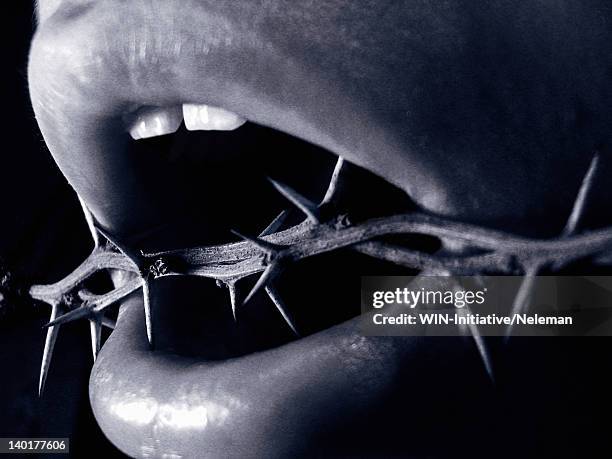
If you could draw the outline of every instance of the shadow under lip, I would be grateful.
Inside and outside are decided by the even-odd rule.
[[[233,317],[228,289],[223,285],[216,284],[214,280],[184,276],[171,276],[151,280],[149,286],[153,336],[156,350],[211,360],[222,360],[250,354],[281,346],[298,339],[273,302],[262,289],[247,303],[242,303],[258,276],[252,276],[237,283],[236,321]],[[288,267],[275,282],[274,286],[300,336],[308,336],[342,323],[360,315],[360,284],[362,274],[408,275],[416,272],[349,251],[339,251],[298,262]]]
[[[246,305],[238,305],[236,322],[233,318],[227,288],[216,286],[214,280],[191,277],[172,277],[157,279],[150,281],[150,300],[155,351],[163,351],[185,356],[197,357],[209,361],[224,360],[279,346],[295,339],[282,321],[277,317],[273,305],[263,297],[259,296]]]

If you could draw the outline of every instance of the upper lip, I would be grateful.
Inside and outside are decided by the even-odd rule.
[[[397,185],[427,210],[500,227],[524,228],[525,220],[536,221],[532,233],[553,233],[564,221],[592,151],[609,138],[609,89],[605,49],[595,70],[585,73],[570,48],[557,47],[559,59],[542,60],[542,68],[520,64],[535,51],[518,41],[507,55],[479,55],[481,42],[461,42],[475,39],[459,26],[438,34],[435,11],[412,17],[411,9],[395,8],[431,45],[407,42],[385,54],[375,45],[402,38],[401,30],[379,30],[374,20],[350,33],[360,46],[354,54],[342,35],[324,39],[335,30],[327,25],[317,29],[319,19],[315,11],[301,11],[300,22],[291,14],[277,14],[274,3],[244,3],[190,2],[188,6],[157,0],[144,9],[137,3],[112,0],[77,5],[68,1],[40,25],[32,43],[29,67],[29,82],[34,110],[46,141],[60,167],[104,226],[129,232],[156,225],[159,212],[141,205],[138,224],[124,217],[127,209],[148,201],[143,186],[148,180],[129,155],[117,155],[112,162],[104,160],[110,152],[124,149],[129,139],[121,115],[142,105],[172,106],[184,103],[204,103],[230,110],[249,120],[300,137],[340,155]],[[482,31],[494,43],[513,39],[512,30]],[[81,171],[84,160],[100,172],[98,183],[91,183]],[[116,193],[108,193],[101,182],[114,180],[132,169],[131,179],[115,184]],[[477,28],[488,11],[465,11]],[[548,36],[534,36],[534,49],[548,49]],[[526,82],[526,91],[508,91],[520,82]],[[586,130],[581,116],[593,123]],[[583,90],[585,84],[600,91]]]
[[[139,176],[132,158],[116,152],[126,149],[128,139],[122,119],[126,112],[142,105],[169,106],[189,102],[210,104],[230,110],[251,121],[283,131],[324,147],[399,184],[407,184],[414,192],[425,174],[417,173],[423,166],[407,159],[400,144],[380,117],[380,110],[368,110],[360,98],[348,93],[346,82],[330,75],[335,69],[309,62],[306,50],[285,48],[268,37],[263,26],[240,23],[216,12],[177,8],[159,0],[154,16],[130,2],[100,2],[75,12],[69,7],[62,8],[40,26],[33,40],[29,64],[30,90],[34,109],[45,140],[61,169],[85,200],[103,226],[126,233],[155,225],[159,211],[142,208],[137,228],[123,217],[130,201],[141,204],[147,201],[142,188],[147,179]],[[100,182],[120,176],[130,169],[135,179],[116,182],[111,193],[98,183],[93,183],[79,170],[84,162],[99,172]],[[371,160],[367,153],[385,150],[386,164]],[[411,170],[412,182],[404,180],[405,170]],[[112,162],[105,160],[110,151],[114,158]],[[399,171],[390,178],[389,171]],[[402,167],[390,167],[395,162]]]

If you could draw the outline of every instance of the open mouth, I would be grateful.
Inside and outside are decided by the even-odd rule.
[[[557,234],[566,219],[594,149],[607,141],[608,119],[592,115],[611,98],[602,92],[593,99],[567,96],[564,88],[602,85],[608,74],[595,68],[584,81],[564,81],[568,71],[562,58],[543,70],[494,59],[479,45],[476,57],[468,54],[464,31],[452,24],[440,33],[411,38],[410,45],[382,54],[378,44],[388,46],[392,33],[370,23],[364,40],[335,36],[343,27],[311,29],[291,15],[261,14],[256,4],[230,3],[215,8],[202,1],[179,7],[174,2],[152,1],[148,10],[136,2],[106,1],[64,6],[40,25],[33,43],[29,71],[33,106],[45,140],[60,167],[103,229],[134,249],[152,252],[238,240],[229,230],[257,236],[289,203],[275,190],[268,177],[291,186],[316,203],[323,199],[338,157],[346,158],[350,174],[349,189],[334,209],[355,221],[419,208],[460,219],[542,235]],[[95,416],[110,441],[131,456],[283,457],[337,440],[367,455],[368,416],[384,412],[389,420],[411,411],[412,397],[392,398],[392,394],[433,390],[446,375],[458,372],[478,388],[487,379],[473,344],[457,338],[436,342],[449,358],[425,375],[408,374],[407,362],[417,369],[434,357],[431,340],[362,337],[357,328],[359,275],[407,272],[349,252],[322,256],[287,270],[277,288],[283,307],[261,292],[233,313],[228,291],[209,280],[161,278],[150,282],[155,350],[149,350],[142,299],[133,296],[123,304],[115,330],[96,359],[90,382],[90,396]],[[448,11],[424,14],[408,9],[400,17],[421,31],[445,21]],[[513,91],[516,81],[547,91]],[[284,224],[293,225],[305,216],[293,210]],[[437,249],[438,240],[419,240],[420,248]],[[352,9],[346,8],[347,22],[360,23]],[[468,63],[478,60],[482,84]],[[517,110],[515,98],[525,97],[526,111]],[[594,127],[587,136],[580,127],[587,119]],[[326,25],[326,15],[309,17]],[[255,279],[244,279],[246,293]]]
[[[233,305],[226,285],[202,278],[166,277],[149,282],[155,351],[149,351],[141,295],[128,301],[123,307],[116,328],[94,365],[90,385],[92,405],[100,426],[119,448],[133,455],[184,454],[196,447],[206,456],[230,448],[232,455],[271,454],[295,454],[311,442],[322,443],[317,430],[338,431],[334,436],[347,435],[346,422],[350,416],[364,415],[400,382],[397,356],[412,348],[410,344],[362,337],[358,327],[360,274],[415,274],[409,270],[345,250],[309,259],[288,268],[274,284],[274,292],[262,290],[242,305],[257,276],[238,281]],[[142,130],[135,137],[150,137],[130,142],[129,154],[158,162],[153,169],[166,171],[163,188],[166,193],[170,176],[191,185],[186,206],[193,211],[130,240],[130,245],[148,251],[217,244],[239,239],[229,231],[236,228],[247,234],[259,235],[281,212],[285,215],[273,232],[301,223],[306,217],[275,189],[268,177],[290,184],[314,202],[323,201],[338,160],[337,156],[291,136],[250,123],[228,130],[187,130],[183,124],[167,136],[148,136],[141,119],[132,122]],[[343,196],[337,196],[332,208],[320,209],[358,221],[413,210],[415,206],[405,193],[357,166],[343,164]],[[437,239],[415,238],[410,243],[434,250],[438,247]],[[337,416],[318,414],[335,406]],[[159,122],[150,119],[144,122],[158,127]],[[233,436],[240,429],[240,440]]]
[[[405,193],[363,169],[344,162],[325,150],[286,134],[250,123],[224,130],[195,129],[187,118],[184,126],[179,118],[172,133],[158,137],[159,115],[163,110],[158,108],[152,118],[135,120],[132,124],[142,130],[135,137],[148,137],[131,143],[128,154],[142,157],[142,162],[156,162],[153,170],[164,170],[161,187],[165,193],[173,195],[172,184],[187,183],[190,189],[185,195],[187,212],[171,218],[170,222],[131,237],[127,245],[147,253],[152,253],[197,246],[211,246],[241,240],[235,231],[254,236],[280,232],[309,219],[307,215],[274,187],[287,182],[303,193],[303,199],[311,203],[322,202],[315,211],[320,219],[327,221],[342,214],[354,222],[389,215],[406,213],[416,207]],[[257,280],[256,274],[245,278],[203,282],[199,279],[160,278],[152,287],[153,302],[174,304],[156,312],[156,322],[164,324],[162,336],[173,334],[171,349],[176,351],[177,342],[181,342],[180,353],[196,352],[209,358],[229,358],[281,344],[294,337],[309,335],[359,315],[359,277],[364,273],[415,273],[354,252],[338,252],[307,259],[284,271],[278,287],[281,291],[270,302],[280,310],[276,312],[265,295],[254,295],[248,306],[239,307]],[[190,309],[203,310],[197,306],[204,297],[222,306],[216,313],[212,307],[199,319],[182,317]],[[205,339],[206,331],[199,326],[186,334],[183,329],[186,323],[210,324],[224,343],[214,343]],[[424,250],[435,250],[439,245],[436,238],[404,237],[404,242],[419,246]],[[290,311],[279,304],[281,297],[292,306]],[[164,284],[181,283],[184,287],[164,288]],[[153,132],[143,131],[143,124],[154,126]],[[339,181],[337,189],[332,193],[330,182]],[[182,294],[179,300],[175,295],[184,288],[188,293]]]
[[[96,360],[90,382],[90,396],[94,413],[104,432],[116,446],[131,456],[217,456],[221,450],[234,457],[271,456],[302,452],[311,440],[321,445],[322,437],[339,438],[366,426],[350,419],[367,415],[398,386],[401,358],[416,349],[408,340],[364,338],[352,319],[359,314],[359,274],[406,272],[355,254],[327,256],[288,270],[277,287],[292,318],[287,320],[264,293],[238,309],[234,320],[228,292],[211,282],[198,279],[160,279],[151,283],[155,352],[148,348],[142,301],[132,297],[123,306],[116,328]],[[325,146],[338,146],[324,132],[304,121],[291,100],[269,102],[265,88],[257,87],[257,98],[248,94],[252,87],[237,88],[240,78],[234,78],[223,103],[198,93],[219,94],[192,81],[190,95],[172,94],[186,82],[169,84],[149,61],[146,75],[159,78],[144,90],[112,102],[105,96],[116,90],[117,54],[112,54],[108,69],[63,101],[82,104],[95,92],[98,104],[69,120],[46,116],[43,102],[40,119],[52,150],[61,153],[57,158],[101,225],[136,249],[153,251],[233,241],[230,229],[257,236],[290,203],[268,182],[267,177],[287,183],[314,201],[322,200],[338,157],[310,143],[251,122],[241,125],[246,118],[277,127],[287,124],[303,137]],[[415,207],[405,193],[365,170],[353,167],[350,191],[336,211],[349,213],[353,219],[381,216]],[[239,94],[240,115],[192,101],[205,101],[232,108],[234,94]],[[97,183],[77,170],[79,166],[100,171]],[[284,93],[300,86],[301,78],[283,86]],[[293,211],[286,223],[294,223],[304,216]],[[67,81],[77,77],[72,67],[65,69]],[[44,55],[46,63],[66,62]],[[128,80],[133,81],[138,70],[131,69]],[[56,128],[69,121],[70,130]],[[193,75],[194,69],[176,74]],[[68,107],[58,113],[72,114]],[[331,127],[339,135],[343,130]]]
[[[149,282],[155,351],[149,350],[141,294],[124,303],[116,328],[95,362],[90,383],[90,395],[98,423],[116,446],[131,455],[191,454],[216,456],[221,449],[237,456],[294,454],[308,450],[308,442],[322,444],[363,428],[362,422],[349,422],[351,416],[365,416],[401,383],[400,356],[415,349],[410,342],[362,337],[357,317],[360,313],[360,274],[411,274],[415,272],[346,250],[311,258],[289,267],[275,283],[274,295],[263,289],[245,304],[241,304],[257,279],[257,275],[238,281],[234,305],[225,285],[208,279],[163,277]],[[248,122],[230,131],[190,131],[181,123],[174,133],[150,137],[143,130],[137,136],[150,138],[131,141],[128,154],[143,157],[142,163],[157,162],[152,170],[165,170],[163,192],[172,193],[171,176],[191,186],[186,207],[193,210],[130,240],[131,246],[148,252],[239,240],[230,230],[259,235],[282,212],[285,217],[273,232],[301,223],[306,217],[275,189],[268,177],[290,184],[314,202],[322,201],[339,160],[336,155],[286,134]],[[349,216],[356,221],[414,210],[415,206],[405,193],[356,165],[342,164],[343,193],[334,199],[333,207],[320,210]],[[436,250],[438,240],[412,237],[402,242]],[[320,416],[332,408],[337,414]],[[352,448],[364,447],[351,440]],[[152,118],[146,124],[159,125]],[[142,126],[142,119],[133,123]]]

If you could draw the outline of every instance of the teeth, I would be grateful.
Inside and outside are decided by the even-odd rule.
[[[221,108],[203,104],[185,104],[181,106],[169,107],[143,107],[129,117],[129,132],[132,138],[136,140],[166,135],[176,132],[184,118],[186,129],[191,130],[211,130],[228,131],[235,130],[247,121],[234,113]]]
[[[234,113],[221,108],[211,106],[203,104],[183,104],[183,116],[185,121],[185,125],[188,130],[219,130],[228,131],[236,129],[247,121]]]
[[[131,137],[136,140],[171,134],[177,131],[182,121],[181,106],[175,107],[144,107],[137,112],[129,130]]]

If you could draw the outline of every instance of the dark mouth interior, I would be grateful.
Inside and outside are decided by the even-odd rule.
[[[258,235],[279,212],[291,206],[270,184],[268,177],[287,184],[316,203],[323,198],[338,156],[319,147],[284,133],[252,123],[247,123],[234,131],[188,131],[182,125],[176,133],[132,142],[131,154],[136,155],[143,167],[150,167],[152,176],[164,171],[151,193],[173,201],[178,214],[171,222],[173,242],[158,242],[168,248],[167,244],[198,245],[210,245],[228,242],[233,239],[230,230],[235,229],[247,234]],[[343,199],[341,212],[350,213],[352,220],[391,214],[414,208],[413,203],[405,193],[363,169],[352,166],[350,172],[350,188]]]
[[[337,159],[336,155],[312,144],[278,131],[251,123],[247,123],[235,131],[189,131],[183,126],[174,134],[133,142],[130,153],[137,156],[140,164],[149,169],[157,185],[150,193],[172,202],[175,211],[168,222],[138,240],[137,248],[152,252],[172,249],[221,244],[238,240],[231,229],[256,237],[282,210],[292,209],[282,229],[300,223],[305,217],[274,189],[268,177],[287,184],[314,202],[319,202],[324,196]],[[237,322],[233,319],[228,289],[214,280],[189,277],[157,279],[151,287],[151,296],[155,304],[163,305],[155,310],[155,325],[162,339],[155,339],[162,349],[186,355],[196,355],[208,359],[225,359],[279,346],[297,338],[267,295],[262,290],[247,304],[240,304],[257,280],[256,275],[238,282]],[[346,250],[314,257],[289,266],[275,285],[301,336],[310,335],[360,315],[360,282],[363,275],[413,275],[417,272]],[[363,168],[351,164],[343,170],[344,184],[343,191],[332,215],[348,215],[351,222],[419,210],[406,194]],[[432,253],[440,247],[440,240],[423,236],[410,235],[390,238],[386,241]]]
[[[258,235],[281,211],[292,208],[291,204],[273,188],[267,177],[287,184],[316,203],[323,198],[338,156],[317,146],[278,131],[251,123],[247,123],[235,131],[188,131],[182,126],[175,134],[133,142],[131,154],[140,156],[143,166],[165,173],[159,179],[159,188],[150,191],[168,199],[177,199],[177,213],[170,223],[142,239],[140,249],[160,250],[226,243],[237,240],[229,231],[234,228],[247,235]],[[233,319],[227,289],[218,287],[214,280],[195,278],[158,279],[151,293],[155,301],[170,303],[172,307],[156,313],[157,324],[162,323],[171,351],[216,359],[232,357],[266,349],[294,340],[295,336],[265,293],[259,293],[246,305],[238,306],[236,323]],[[416,272],[344,250],[302,261],[287,269],[276,286],[294,320],[301,337],[309,335],[357,316],[360,312],[360,276],[414,274]],[[351,164],[345,170],[346,186],[334,211],[338,214],[347,214],[352,222],[414,210],[415,206],[406,194],[370,172]],[[393,243],[409,244],[423,250],[433,251],[438,248],[438,240],[414,237]],[[257,275],[237,283],[243,299],[255,282]],[[299,223],[305,216],[293,208],[284,227]],[[174,287],[166,289],[164,285],[171,282]],[[177,292],[192,292],[177,296]]]

